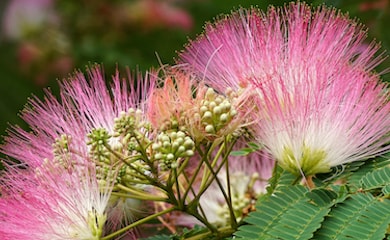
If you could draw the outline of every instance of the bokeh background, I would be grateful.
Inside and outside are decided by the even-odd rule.
[[[130,69],[144,71],[152,67],[156,68],[163,64],[173,64],[174,58],[187,42],[200,34],[205,23],[222,14],[226,14],[240,7],[258,6],[264,10],[271,4],[280,6],[290,1],[276,1],[260,0],[254,1],[214,0],[56,0],[0,0],[1,33],[0,38],[0,135],[4,135],[8,124],[16,124],[26,127],[18,115],[30,96],[43,97],[43,88],[50,88],[52,92],[58,93],[57,81],[66,77],[76,69],[85,70],[86,66],[95,63],[103,64],[107,75],[111,75],[117,67],[124,72],[127,65]],[[352,17],[358,18],[360,22],[369,27],[368,35],[370,40],[375,39],[382,43],[383,50],[390,52],[390,0],[329,0],[327,1],[306,1],[315,5],[324,4],[338,8]],[[390,61],[386,60],[376,71],[382,71],[390,67]],[[390,81],[389,73],[383,76],[385,81]]]

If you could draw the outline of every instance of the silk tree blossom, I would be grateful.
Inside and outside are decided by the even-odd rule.
[[[37,98],[32,98],[28,106],[23,110],[22,117],[32,130],[26,131],[17,126],[13,127],[9,132],[9,136],[5,138],[5,145],[1,147],[4,153],[27,164],[32,167],[39,167],[46,158],[50,159],[54,158],[53,148],[53,144],[64,136],[70,136],[72,140],[75,153],[87,154],[89,150],[89,146],[85,143],[88,141],[88,134],[94,129],[102,128],[107,130],[110,134],[114,134],[115,119],[119,117],[122,112],[126,112],[132,108],[144,108],[143,103],[154,85],[154,74],[147,74],[144,80],[138,75],[140,86],[135,90],[133,80],[129,74],[129,80],[121,79],[118,71],[114,77],[111,86],[108,88],[105,82],[103,70],[100,67],[96,66],[88,70],[88,76],[89,80],[79,71],[67,81],[60,82],[60,101],[49,92],[43,102]],[[82,157],[80,161],[86,161]]]
[[[213,88],[208,87],[192,75],[173,67],[163,81],[164,86],[153,91],[149,100],[148,116],[155,128],[160,128],[161,130],[176,129],[187,131],[196,142],[207,141],[212,141],[240,131],[244,127],[248,125],[247,116],[253,107],[243,104],[242,100],[243,96],[228,87],[222,92],[217,92]]]
[[[148,118],[155,129],[165,130],[178,128],[185,125],[185,120],[188,109],[193,108],[194,97],[193,99],[194,91],[193,87],[195,83],[194,79],[189,75],[181,72],[177,72],[172,74],[169,74],[160,80],[162,87],[153,89],[153,90],[148,101],[149,105],[148,110]]]
[[[310,83],[297,85],[291,92],[285,92],[283,96],[272,95],[264,96],[264,105],[260,105],[266,110],[262,116],[263,120],[259,122],[259,134],[263,143],[283,167],[297,174],[301,171],[307,175],[329,171],[331,167],[375,156],[389,150],[389,146],[384,145],[389,141],[390,121],[389,115],[390,105],[388,101],[388,95],[383,92],[384,84],[378,84],[374,78],[367,82],[361,81],[351,82],[347,80],[366,76],[360,75],[348,74],[328,86],[323,87]],[[281,87],[281,83],[275,80],[273,87]],[[266,90],[260,87],[260,91],[264,94]]]
[[[255,9],[240,10],[212,25],[207,25],[205,34],[190,44],[181,55],[181,61],[198,76],[202,76],[210,86],[223,88],[227,86],[238,88],[249,86],[256,88],[258,112],[256,111],[257,124],[255,128],[258,139],[264,146],[283,167],[297,174],[311,175],[329,171],[331,167],[376,156],[388,151],[390,146],[385,144],[390,140],[389,94],[385,84],[380,83],[379,74],[372,71],[384,58],[373,56],[380,47],[376,44],[367,45],[363,43],[366,37],[366,30],[359,24],[337,11],[322,6],[315,10],[303,3],[292,3],[282,8],[270,7],[266,13]]]
[[[380,61],[371,59],[378,48],[376,44],[366,47],[363,42],[366,37],[366,30],[359,24],[351,20],[334,9],[329,9],[320,6],[314,13],[308,5],[299,2],[287,5],[283,8],[270,7],[266,13],[258,9],[241,9],[228,16],[221,18],[215,23],[206,25],[205,32],[195,40],[189,43],[185,50],[180,53],[178,64],[191,71],[198,77],[218,91],[223,91],[229,87],[233,89],[245,88],[260,80],[269,78],[274,73],[280,72],[280,65],[289,63],[292,71],[297,63],[306,62],[308,68],[311,64],[310,60],[319,64],[332,63],[333,68],[338,65],[339,69],[347,61],[351,60],[350,65],[368,71],[372,70]],[[295,64],[294,60],[300,60]]]
[[[138,76],[139,83],[135,89],[133,78],[121,79],[117,71],[109,88],[106,85],[102,69],[97,65],[88,70],[88,79],[82,73],[78,72],[67,81],[63,81],[60,86],[60,100],[56,99],[49,91],[44,101],[34,98],[30,100],[30,104],[24,109],[22,117],[30,127],[31,131],[26,131],[18,127],[13,127],[9,132],[9,136],[5,138],[5,143],[2,147],[2,152],[19,161],[31,171],[42,168],[45,163],[45,159],[55,166],[65,169],[71,173],[80,171],[90,164],[97,170],[94,175],[101,186],[116,184],[115,180],[123,170],[119,168],[120,164],[110,165],[110,161],[104,164],[95,158],[89,135],[98,129],[104,129],[108,134],[113,136],[118,129],[116,121],[124,112],[132,112],[128,109],[143,109],[147,97],[154,84],[154,74],[147,75],[144,79]],[[127,204],[119,204],[111,199],[107,204],[107,219],[106,226],[112,231],[120,227],[122,223],[130,221],[132,211]],[[110,138],[110,146],[118,150],[123,148],[120,136]],[[42,182],[35,179],[30,174],[25,183],[39,187]],[[31,207],[31,212],[25,215],[32,217],[38,210]],[[119,160],[110,155],[108,160],[119,162]],[[17,168],[15,164],[10,164],[9,168]],[[5,182],[14,183],[5,177]],[[123,199],[114,198],[119,202]],[[57,189],[57,195],[62,193]],[[11,222],[13,218],[8,214]],[[57,196],[52,196],[55,201]],[[140,205],[134,204],[135,208]]]
[[[2,178],[2,187],[3,191],[0,200],[0,235],[1,239],[45,239],[49,240],[62,239],[99,239],[103,236],[105,224],[107,220],[107,214],[106,210],[112,187],[110,183],[104,186],[100,185],[98,179],[96,178],[94,166],[87,166],[78,168],[77,171],[69,171],[51,161],[46,161],[41,167],[34,170],[21,168],[17,166],[10,167]]]

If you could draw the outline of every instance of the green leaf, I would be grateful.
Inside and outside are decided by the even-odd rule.
[[[361,187],[361,182],[362,178],[366,176],[366,174],[367,174],[376,170],[384,167],[390,165],[390,153],[388,153],[381,157],[378,157],[373,159],[369,159],[365,161],[364,165],[363,165],[355,172],[347,178],[347,182],[348,186],[355,189],[356,190]]]
[[[170,235],[154,235],[156,236],[152,236],[147,238],[143,238],[142,240],[173,240],[178,239],[177,237]]]
[[[233,156],[245,156],[253,152],[253,150],[249,148],[242,148],[242,149],[235,151],[230,152],[230,155]]]
[[[389,185],[390,183],[390,168],[389,166],[381,168],[366,174],[361,180],[361,188],[364,190],[370,190],[375,189],[382,188]]]
[[[265,239],[273,237],[267,233],[274,227],[278,225],[279,221],[285,216],[286,212],[294,206],[303,199],[307,199],[305,194],[308,190],[302,186],[298,185],[296,186],[287,186],[278,188],[278,190],[274,192],[274,194],[268,197],[260,198],[257,202],[256,207],[256,211],[250,214],[245,220],[248,223],[253,225],[251,226],[245,225],[240,227],[238,232],[236,234],[237,237],[248,239]]]
[[[362,167],[365,163],[365,161],[356,161],[350,163],[333,167],[329,173],[317,174],[315,179],[313,179],[315,182],[316,186],[332,183],[340,179],[345,179],[351,176],[352,175]]]
[[[291,207],[283,216],[278,225],[273,227],[268,233],[272,239],[311,239],[314,233],[321,225],[325,217],[331,209],[329,208],[336,202],[334,201],[337,197],[337,194],[331,190],[323,189],[316,189],[306,194],[307,199],[303,199]]]
[[[298,180],[297,176],[296,176],[280,167],[279,165],[276,165],[273,171],[273,175],[272,176],[269,180],[269,185],[267,188],[267,190],[268,194],[272,194],[277,188],[285,186],[289,186],[291,185]]]
[[[386,186],[382,189],[382,193],[388,196],[389,194],[390,196],[390,184]]]
[[[321,207],[323,206],[328,207],[334,204],[334,201],[338,199],[338,194],[335,192],[331,190],[325,189],[313,189],[313,190],[309,192],[306,194],[313,204]]]
[[[248,147],[246,147],[236,151],[233,151],[229,154],[232,156],[245,156],[249,154],[257,151],[261,149],[261,146],[255,143],[251,142],[248,143]]]
[[[386,199],[378,199],[372,196],[371,194],[357,193],[348,198],[342,203],[336,205],[325,219],[320,230],[316,232],[314,239],[384,239],[387,228],[390,223],[390,200]]]

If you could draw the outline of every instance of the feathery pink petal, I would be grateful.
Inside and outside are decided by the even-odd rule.
[[[3,175],[1,180],[3,192],[0,201],[0,239],[45,239],[49,240],[62,239],[98,239],[103,233],[103,229],[107,218],[106,213],[106,208],[112,188],[108,185],[102,190],[94,173],[95,170],[93,165],[78,169],[79,171],[70,172],[61,167],[54,166],[52,162],[46,162],[42,168],[32,169],[23,169],[17,166],[9,166],[7,172]]]
[[[98,66],[88,69],[88,78],[78,72],[69,81],[61,82],[60,100],[57,100],[49,91],[44,101],[33,98],[23,112],[22,117],[30,127],[31,131],[26,131],[18,127],[12,128],[5,140],[5,144],[1,147],[1,151],[10,157],[20,162],[19,165],[10,160],[6,163],[9,174],[5,174],[2,180],[4,188],[11,188],[15,185],[20,184],[7,198],[12,200],[0,199],[6,203],[0,206],[0,212],[6,213],[1,220],[6,224],[16,224],[15,222],[20,215],[7,209],[7,204],[20,204],[25,207],[26,214],[23,221],[34,223],[34,215],[39,213],[43,216],[48,213],[48,218],[57,216],[55,210],[42,211],[42,206],[46,204],[54,205],[55,201],[66,201],[75,194],[75,199],[81,201],[83,193],[86,202],[97,197],[93,195],[88,190],[95,191],[102,184],[109,184],[114,179],[103,179],[99,171],[82,174],[82,169],[97,168],[95,160],[91,157],[88,135],[94,128],[105,128],[111,135],[114,130],[115,118],[130,108],[146,108],[145,101],[154,85],[154,77],[148,75],[143,79],[139,75],[135,86],[135,78],[121,79],[117,71],[109,88],[105,82],[103,70]],[[52,178],[44,180],[35,178],[34,171],[43,168],[47,165],[56,168],[62,168],[65,172],[56,178],[61,178],[58,182],[49,170],[45,174]],[[113,220],[122,218],[115,215],[115,210],[111,205],[106,209],[108,222],[105,226],[114,228],[121,226],[121,221],[113,222]],[[18,199],[18,192],[28,192],[30,200]],[[24,175],[22,169],[26,169],[27,174],[20,183],[18,177]],[[50,193],[54,195],[47,198],[48,202],[44,201],[45,195]],[[60,219],[65,218],[66,212],[62,209]],[[74,205],[65,206],[73,209],[80,206]],[[116,169],[111,169],[114,177]],[[49,188],[45,189],[45,184],[49,184]],[[105,207],[110,203],[105,200]],[[36,187],[27,190],[31,185]],[[93,176],[100,174],[98,178]],[[83,185],[85,179],[87,185]],[[2,229],[6,233],[6,228]]]
[[[330,9],[322,6],[314,10],[304,3],[287,4],[284,8],[270,7],[266,13],[255,9],[240,10],[212,25],[207,25],[205,34],[190,44],[180,56],[180,64],[202,78],[211,86],[221,90],[231,87],[235,89],[246,88],[254,88],[257,94],[257,109],[253,115],[257,117],[256,134],[258,139],[281,165],[297,174],[312,174],[329,171],[332,166],[373,157],[389,151],[390,146],[385,144],[390,141],[389,93],[386,85],[380,83],[379,75],[372,70],[383,60],[383,55],[374,56],[380,47],[374,43],[367,45],[363,43],[366,37],[366,31],[362,26],[334,9]]]

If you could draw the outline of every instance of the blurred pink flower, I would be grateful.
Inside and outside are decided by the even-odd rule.
[[[57,14],[54,9],[54,0],[11,0],[5,10],[3,21],[3,31],[5,36],[10,39],[16,39],[20,40],[24,38],[32,32],[41,30],[45,28],[50,25],[57,24],[58,18]]]
[[[128,7],[127,12],[128,17],[131,22],[141,24],[145,28],[165,27],[172,28],[179,28],[188,31],[193,27],[193,20],[189,13],[184,10],[174,6],[175,5],[168,1],[154,0],[139,0],[134,2]]]
[[[387,9],[390,4],[389,0],[377,0],[375,1],[369,1],[361,2],[359,5],[359,10],[365,12],[363,11],[378,10]]]
[[[281,165],[294,173],[310,175],[321,172],[327,172],[333,166],[376,156],[389,151],[390,145],[384,145],[390,140],[389,93],[385,85],[380,83],[379,75],[372,70],[383,60],[383,56],[374,57],[379,47],[374,43],[365,47],[366,29],[334,9],[329,9],[323,6],[314,11],[305,3],[292,3],[282,8],[270,7],[267,13],[254,9],[238,11],[214,24],[206,25],[206,32],[188,46],[180,56],[180,63],[204,80],[212,87],[219,89],[230,87],[237,89],[250,87],[258,94],[256,134],[258,139]]]
[[[60,17],[54,6],[55,1],[51,0],[10,0],[4,13],[2,31],[5,38],[11,41],[15,41],[19,43],[17,51],[17,58],[19,62],[19,66],[22,73],[27,75],[36,82],[35,83],[41,86],[45,86],[52,75],[63,77],[73,68],[73,60],[70,55],[70,43],[68,39],[60,29]]]

